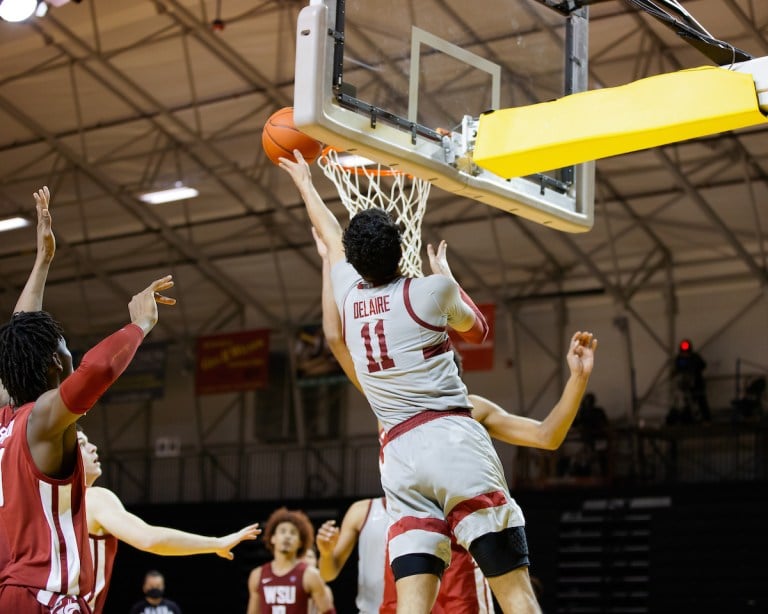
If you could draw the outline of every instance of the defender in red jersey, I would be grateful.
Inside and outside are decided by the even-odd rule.
[[[93,569],[88,542],[85,509],[85,479],[74,426],[75,421],[90,408],[127,366],[144,337],[158,321],[156,301],[172,305],[175,301],[159,294],[174,284],[169,276],[154,282],[129,303],[131,323],[93,348],[85,355],[79,368],[67,378],[66,350],[61,327],[49,314],[41,311],[25,311],[26,305],[0,328],[0,376],[9,397],[9,404],[0,411],[0,531],[6,541],[1,550],[7,558],[0,571],[0,612],[90,612],[82,597],[93,590]],[[47,267],[41,278],[33,281],[41,305]],[[42,207],[47,210],[47,193],[36,193],[39,218]],[[48,224],[49,242],[55,248],[49,216],[43,216],[43,227]],[[40,247],[40,222],[37,241]]]
[[[316,568],[308,566],[302,559],[306,551],[314,542],[314,530],[310,521],[303,512],[281,508],[272,513],[265,526],[264,538],[267,548],[275,555],[272,561],[253,570],[248,579],[249,597],[247,614],[307,614],[311,602],[320,614],[335,614],[331,594]]]
[[[94,567],[95,584],[94,593],[85,597],[94,614],[102,614],[104,608],[119,540],[141,550],[159,555],[174,556],[214,553],[223,558],[231,560],[235,557],[231,550],[242,541],[255,539],[261,531],[256,523],[249,525],[234,533],[220,537],[209,537],[166,527],[150,525],[137,516],[127,511],[117,495],[107,488],[92,486],[102,473],[96,445],[90,442],[83,430],[78,430],[77,435],[84,466],[87,487],[86,494],[86,507],[90,544]]]

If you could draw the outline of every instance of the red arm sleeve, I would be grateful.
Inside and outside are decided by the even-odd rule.
[[[455,331],[465,342],[478,344],[482,343],[487,337],[489,330],[488,322],[472,300],[460,286],[459,288],[460,295],[464,303],[468,305],[475,314],[475,320],[473,325],[469,330],[461,332]]]
[[[71,413],[82,414],[88,411],[128,366],[144,338],[141,328],[131,323],[100,342],[85,354],[79,366],[59,387],[59,395]]]

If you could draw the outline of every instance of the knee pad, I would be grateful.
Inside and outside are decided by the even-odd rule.
[[[445,564],[442,559],[432,554],[420,553],[414,553],[399,556],[391,562],[392,571],[396,581],[402,578],[419,574],[430,574],[435,575],[441,579],[445,568]]]
[[[494,577],[503,575],[518,568],[529,565],[528,548],[524,527],[511,527],[498,532],[489,533],[475,539],[469,546],[469,551],[485,577]]]

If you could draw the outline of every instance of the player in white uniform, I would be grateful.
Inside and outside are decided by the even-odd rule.
[[[515,445],[553,450],[561,445],[578,411],[592,371],[597,341],[590,332],[576,332],[572,338],[566,357],[571,374],[559,399],[545,419],[541,421],[509,413],[488,399],[475,395],[468,395],[472,405],[472,417],[484,426],[493,438]],[[375,589],[380,594],[378,580],[365,570],[368,565],[376,575],[385,556],[384,550],[388,520],[379,521],[366,519],[370,499],[354,502],[346,513],[340,527],[336,527],[334,521],[327,521],[320,527],[317,538],[318,548],[325,553],[324,578],[328,581],[334,579],[352,551],[359,532],[361,544],[365,533],[370,537],[366,541],[373,549],[367,547],[358,561],[360,578],[373,584],[367,586],[359,582],[358,593]],[[489,586],[469,554],[452,540],[452,561],[444,576],[432,614],[486,614],[493,609]],[[318,250],[323,262],[323,283],[322,298],[323,330],[329,347],[352,383],[362,392],[351,357],[342,337],[341,323],[332,292],[327,248],[314,232]],[[379,614],[393,614],[396,610],[397,600],[391,571],[387,568],[385,573],[384,592]],[[453,277],[443,250],[438,250],[439,258],[430,251],[430,264],[433,273]],[[460,374],[461,369],[459,357],[455,355]]]
[[[398,593],[398,612],[428,613],[435,601],[441,576],[450,559],[450,533],[475,558],[505,612],[540,612],[528,574],[528,554],[522,512],[509,494],[499,460],[485,429],[471,418],[469,398],[454,363],[446,327],[450,327],[469,340],[482,341],[488,327],[479,311],[453,280],[439,274],[417,279],[403,279],[398,269],[401,252],[399,231],[386,213],[376,208],[355,214],[343,236],[340,225],[313,186],[309,167],[296,150],[296,163],[283,158],[279,164],[292,177],[306,205],[313,226],[328,249],[333,285],[345,336],[362,389],[386,433],[383,449],[382,482],[393,523],[389,533],[389,553]]]
[[[337,577],[357,543],[358,549],[358,589],[355,603],[359,614],[377,614],[383,599],[387,533],[390,523],[383,497],[358,500],[351,505],[345,514],[339,529],[334,525],[334,521],[327,521],[319,529],[316,541],[319,553],[318,568],[324,581],[329,582]]]

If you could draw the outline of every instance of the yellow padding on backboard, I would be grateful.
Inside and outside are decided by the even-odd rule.
[[[550,102],[496,111],[480,116],[473,160],[477,165],[505,178],[518,177],[551,170],[587,161],[758,124],[767,121],[760,109],[752,75],[715,67],[703,67],[646,78],[620,87],[578,93]]]

